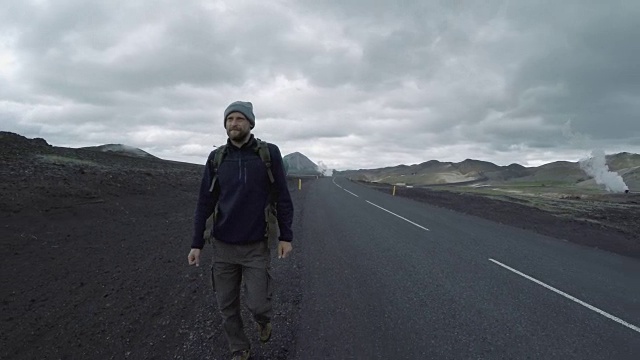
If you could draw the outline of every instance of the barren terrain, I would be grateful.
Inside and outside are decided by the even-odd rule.
[[[210,247],[205,247],[203,264],[199,268],[187,266],[187,257],[191,242],[193,214],[203,166],[131,157],[94,151],[51,147],[42,140],[29,140],[12,134],[0,133],[0,269],[1,277],[0,359],[222,359],[230,357],[210,287]],[[254,359],[284,359],[294,344],[295,322],[299,297],[295,257],[289,261],[274,262],[274,276],[277,281],[287,274],[287,281],[277,288],[273,339],[268,345],[260,345],[254,333]],[[248,320],[248,329],[254,329],[254,323]]]
[[[563,240],[608,251],[635,258],[640,258],[640,193],[611,193],[588,191],[577,189],[561,189],[562,193],[547,191],[542,192],[538,189],[534,191],[511,190],[507,187],[478,191],[459,186],[409,187],[396,186],[396,195],[405,197],[502,223],[522,228]],[[361,182],[366,185],[388,193],[393,193],[393,185]]]
[[[186,266],[186,256],[189,250],[193,214],[202,166],[82,150],[51,147],[42,139],[31,140],[12,134],[0,133],[0,257],[2,315],[0,319],[0,359],[184,359],[188,358],[221,359],[229,356],[209,285],[208,262],[198,268]],[[397,194],[582,244],[640,259],[638,194],[583,199],[553,199],[569,211],[548,211],[526,204],[519,198],[500,198],[433,190],[401,188]],[[301,258],[295,254],[304,248],[298,247],[289,261],[274,262],[274,275],[277,285],[273,340],[267,345],[254,344],[254,359],[285,359],[294,353],[301,297],[299,293]],[[294,206],[299,204],[304,191],[293,191]],[[298,222],[294,220],[294,234],[303,234]],[[296,206],[296,218],[300,218],[305,209]],[[390,191],[390,187],[379,185],[380,191]]]

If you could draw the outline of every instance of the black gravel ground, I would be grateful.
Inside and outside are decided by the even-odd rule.
[[[43,140],[31,140],[9,133],[0,133],[0,262],[2,314],[0,320],[0,359],[230,359],[210,285],[211,247],[205,247],[203,264],[197,268],[188,266],[186,258],[190,247],[193,216],[202,166],[74,149],[51,147]],[[272,261],[276,282],[276,303],[273,339],[266,345],[259,344],[253,320],[245,313],[247,332],[253,340],[253,359],[285,359],[295,345],[295,333],[300,296],[297,258],[294,253],[289,259]],[[292,192],[295,200],[302,193]]]
[[[0,359],[224,359],[230,357],[222,331],[210,284],[210,247],[205,247],[206,262],[197,268],[187,266],[193,215],[202,166],[151,159],[143,159],[86,150],[51,147],[42,139],[29,139],[1,131],[0,136],[0,292],[2,311],[0,318]],[[522,205],[478,197],[418,189],[405,189],[397,194],[587,245],[639,258],[640,250],[637,232],[604,228],[589,222],[563,219]],[[258,344],[254,321],[245,313],[246,326],[253,343],[253,359],[286,359],[295,354],[302,297],[304,246],[297,247],[294,240],[294,251],[289,259],[273,261],[276,303],[273,338],[267,345]],[[308,186],[298,192],[296,179],[291,185],[295,208],[294,235],[299,238],[306,237],[299,220],[304,216],[303,200]],[[627,222],[640,225],[639,212],[633,212]]]

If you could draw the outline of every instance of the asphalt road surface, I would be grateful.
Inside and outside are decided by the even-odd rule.
[[[386,194],[351,182],[344,178],[325,178],[308,182],[299,220],[302,231],[296,235],[301,267],[301,288],[302,297],[294,359],[640,359],[640,261],[552,239],[522,230]]]

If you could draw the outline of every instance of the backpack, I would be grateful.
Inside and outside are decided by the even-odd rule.
[[[265,233],[265,238],[271,248],[278,236],[277,213],[276,207],[278,194],[275,185],[275,179],[272,172],[271,165],[272,165],[270,153],[268,147],[268,143],[256,138],[256,144],[253,149],[259,156],[265,165],[269,181],[269,190],[268,201],[265,210],[265,220],[266,224]],[[220,190],[219,186],[216,187],[218,176],[218,169],[228,151],[227,144],[219,146],[214,154],[214,156],[210,161],[210,177],[212,178],[211,185],[209,189],[210,193],[217,198]],[[208,219],[207,224],[213,225],[216,220],[218,212],[218,203],[216,203],[213,214]],[[209,230],[205,231],[205,238],[208,238]]]

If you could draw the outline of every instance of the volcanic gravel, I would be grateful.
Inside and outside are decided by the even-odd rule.
[[[87,150],[51,147],[42,139],[30,140],[14,134],[1,132],[0,140],[0,257],[2,315],[0,319],[0,359],[225,359],[230,357],[210,283],[211,247],[205,247],[201,267],[189,267],[186,262],[191,242],[193,216],[203,166],[152,159],[145,159]],[[247,332],[252,341],[253,359],[285,359],[295,346],[295,334],[300,297],[298,262],[295,252],[289,259],[273,261],[273,275],[276,281],[273,337],[267,345],[260,344],[254,322],[245,310],[244,315]]]
[[[0,262],[2,314],[0,318],[0,359],[222,359],[230,357],[210,285],[210,246],[204,249],[205,259],[200,267],[188,267],[186,258],[191,242],[193,214],[203,166],[51,146],[41,139],[27,139],[15,134],[0,132]],[[640,221],[637,211],[613,216],[626,216],[629,228],[609,228],[592,222],[563,218],[516,203],[424,189],[402,189],[398,195],[482,217],[640,259],[637,225]],[[244,319],[253,347],[253,359],[285,359],[295,351],[300,305],[304,247],[297,248],[294,240],[294,251],[288,260],[273,260],[273,274],[276,284],[273,340],[264,345],[258,342],[254,323],[245,311]],[[292,191],[296,220],[303,216],[302,200],[304,191]],[[298,221],[294,221],[294,234],[304,237]],[[607,213],[594,213],[594,216],[612,216]],[[388,187],[377,187],[388,192]]]

